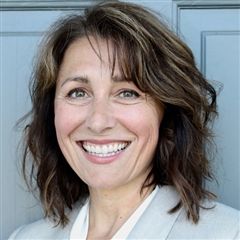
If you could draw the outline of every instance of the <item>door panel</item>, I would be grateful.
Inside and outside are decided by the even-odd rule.
[[[225,1],[212,4],[201,1],[195,4],[191,4],[186,1],[180,2],[175,0],[175,22],[178,34],[186,41],[193,51],[199,67],[205,76],[211,81],[217,81],[221,83],[223,87],[219,94],[218,103],[219,117],[214,126],[214,130],[216,137],[217,153],[213,163],[215,174],[218,180],[219,185],[211,183],[208,183],[209,188],[219,196],[219,201],[236,208],[240,209],[240,179],[239,175],[240,169],[240,99],[239,95],[240,91],[240,21],[240,4],[235,4]],[[215,82],[216,86],[220,86]]]
[[[239,186],[240,178],[239,180],[240,164],[240,150],[239,135],[240,129],[239,125],[240,121],[240,99],[239,92],[240,94],[239,83],[240,78],[239,59],[240,53],[239,49],[240,37],[240,33],[234,32],[211,32],[206,35],[205,44],[206,49],[205,66],[205,74],[211,79],[216,79],[223,83],[223,88],[219,95],[218,105],[219,103],[219,119],[216,121],[215,128],[216,139],[218,148],[218,152],[215,164],[216,164],[217,176],[219,180],[219,186],[215,186],[213,189],[217,191],[220,201],[236,208],[240,209]]]

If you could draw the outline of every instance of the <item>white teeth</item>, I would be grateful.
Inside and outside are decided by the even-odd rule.
[[[102,148],[102,150],[103,154],[107,154],[108,152],[108,148],[105,144]]]
[[[87,142],[83,142],[82,146],[87,152],[93,155],[96,155],[100,157],[106,157],[111,156],[121,151],[126,148],[129,143],[117,143],[109,144],[99,145],[91,144]]]

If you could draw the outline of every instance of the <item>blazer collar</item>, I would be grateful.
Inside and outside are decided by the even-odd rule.
[[[128,239],[166,239],[170,232],[181,211],[181,209],[173,214],[169,214],[168,211],[176,205],[180,199],[178,194],[174,188],[170,186],[161,186],[159,190],[150,204],[136,224],[133,229],[129,234]]]

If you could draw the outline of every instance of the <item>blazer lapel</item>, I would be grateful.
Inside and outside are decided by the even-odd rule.
[[[129,235],[127,239],[166,239],[170,232],[181,211],[181,208],[178,212],[171,214],[167,212],[177,204],[179,200],[179,196],[172,186],[164,186],[160,187],[158,192],[148,207],[138,221]]]

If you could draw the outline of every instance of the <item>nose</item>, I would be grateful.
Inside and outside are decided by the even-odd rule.
[[[116,124],[116,119],[115,119],[112,111],[111,110],[110,105],[107,100],[102,100],[100,101],[98,100],[92,102],[86,121],[86,125],[88,129],[92,132],[96,134],[102,134],[106,132],[108,130],[114,128],[114,127]]]

